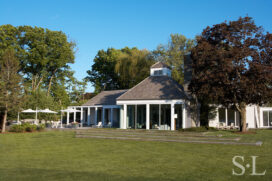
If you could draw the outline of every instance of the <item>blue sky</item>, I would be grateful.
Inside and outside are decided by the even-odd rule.
[[[86,0],[23,0],[0,0],[0,25],[5,24],[11,24],[15,26],[22,25],[28,25],[42,27],[54,30],[60,30],[67,34],[70,40],[75,41],[77,45],[75,64],[71,65],[76,77],[80,80],[87,76],[86,71],[90,69],[97,51],[101,49],[106,49],[110,47],[118,48],[122,48],[126,46],[152,50],[156,48],[158,44],[166,44],[171,33],[177,33],[182,34],[189,38],[193,38],[197,35],[201,33],[206,26],[220,23],[226,20],[235,20],[239,17],[248,15],[254,18],[257,25],[263,26],[266,31],[272,32],[272,9],[272,1],[266,0],[201,0],[197,1],[169,0],[102,0],[96,1]],[[93,91],[92,85],[88,85],[87,91]]]

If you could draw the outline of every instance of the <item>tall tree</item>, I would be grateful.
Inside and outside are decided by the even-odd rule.
[[[215,103],[221,104],[227,107],[231,106],[235,106],[240,113],[242,126],[242,131],[246,132],[246,105],[251,104],[257,104],[261,105],[266,103],[271,100],[272,94],[272,35],[269,33],[264,33],[261,27],[256,26],[252,18],[248,17],[244,17],[237,20],[214,25],[213,27],[207,27],[197,39],[197,45],[193,50],[191,55],[193,62],[193,78],[189,87],[192,93],[196,94],[200,98],[204,97]]]
[[[155,51],[153,51],[153,55],[157,61],[161,61],[166,63],[167,64],[172,67],[172,75],[173,79],[174,79],[181,84],[183,84],[184,78],[184,55],[188,54],[192,49],[195,45],[195,40],[186,38],[184,35],[176,34],[171,34],[170,37],[169,41],[167,45],[159,45]]]
[[[119,87],[122,89],[127,89],[131,88],[137,84],[150,75],[150,68],[155,61],[154,61],[150,55],[150,52],[146,50],[140,50],[136,48],[128,49],[130,48],[125,48],[121,50],[122,54],[118,57],[117,62],[115,66],[115,73],[119,74],[118,79]]]
[[[18,60],[16,59],[14,50],[10,49],[7,49],[3,54],[1,59],[0,70],[1,68],[0,77],[0,106],[1,106],[4,113],[4,116],[2,122],[2,132],[5,132],[5,127],[7,119],[8,112],[12,109],[16,109],[16,108],[20,102],[21,98],[22,91],[21,82],[21,77],[18,73],[20,67],[19,64]]]
[[[68,92],[66,86],[67,82],[74,78],[71,70],[69,64],[74,63],[74,55],[75,43],[68,40],[67,36],[62,31],[53,31],[39,27],[23,26],[15,27],[11,25],[0,25],[0,61],[5,49],[10,48],[14,49],[16,57],[20,63],[20,72],[23,76],[24,88],[25,89],[24,93],[28,95],[33,94],[37,91],[46,91],[48,97],[58,95],[57,102],[68,104],[67,98],[69,99]]]
[[[96,94],[97,93],[103,90],[108,90],[119,89],[118,80],[118,76],[114,71],[117,59],[121,52],[122,51],[112,48],[110,48],[106,50],[108,51],[100,50],[99,50],[93,61],[94,63],[91,68],[92,69],[87,71],[88,76],[85,79],[89,81],[94,85]]]
[[[88,75],[85,79],[89,81],[95,86],[95,92],[98,93],[103,90],[127,89],[132,87],[148,76],[149,74],[150,67],[154,62],[153,58],[147,50],[140,50],[136,48],[130,48],[126,47],[120,50],[118,49],[110,48],[106,51],[102,50],[99,51],[94,59],[94,63],[92,66],[92,70],[87,71]]]

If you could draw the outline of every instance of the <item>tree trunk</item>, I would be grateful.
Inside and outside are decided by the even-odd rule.
[[[49,86],[47,92],[47,96],[49,96],[50,91],[52,83],[53,77],[54,79],[54,74],[55,74],[57,70],[56,68],[53,72],[51,78],[50,76]]]
[[[2,128],[1,132],[4,133],[5,131],[6,122],[7,118],[7,110],[4,111],[4,116],[2,122]]]
[[[47,93],[47,98],[49,96],[52,82],[53,78],[53,75],[52,75],[49,82]]]
[[[242,130],[240,131],[245,132],[247,131],[246,120],[246,104],[245,103],[241,103],[239,106],[240,108],[241,122],[242,126],[241,124],[242,128]]]

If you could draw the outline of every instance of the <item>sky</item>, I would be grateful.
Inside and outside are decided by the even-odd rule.
[[[268,0],[194,0],[189,1],[179,0],[89,0],[0,0],[0,25],[6,24],[10,24],[14,26],[27,25],[41,27],[63,32],[68,36],[69,40],[76,42],[76,46],[75,63],[70,66],[75,73],[75,77],[80,80],[87,76],[86,70],[90,70],[95,56],[99,50],[106,49],[111,47],[119,49],[127,46],[142,49],[154,50],[160,44],[167,44],[171,33],[177,33],[185,35],[188,38],[193,38],[201,33],[204,28],[226,21],[231,21],[247,15],[253,18],[258,26],[262,26],[264,30],[272,33],[272,1]],[[87,92],[93,92],[93,87],[90,83],[87,88]]]

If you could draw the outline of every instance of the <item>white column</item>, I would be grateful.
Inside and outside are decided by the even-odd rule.
[[[90,108],[91,107],[88,107],[88,111],[87,120],[87,125],[90,126],[91,121]]]
[[[171,130],[175,130],[175,122],[174,113],[175,115],[174,110],[174,104],[171,104]]]
[[[185,102],[182,106],[182,128],[185,129],[186,127],[186,111]]]
[[[124,104],[124,108],[123,121],[123,129],[127,129],[127,106],[128,105]]]
[[[111,126],[113,126],[113,108],[111,108],[110,111],[110,116]]]
[[[97,112],[98,108],[96,106],[95,109],[95,115],[94,122],[95,120],[95,125],[97,125]]]
[[[67,125],[69,125],[69,115],[70,115],[69,111],[67,111]]]
[[[219,113],[219,108],[217,106],[216,111],[216,118],[218,127],[217,128],[221,127],[220,126]]]
[[[237,123],[236,116],[236,111],[234,111],[234,121],[235,119],[234,127],[236,127],[236,121]]]
[[[228,113],[227,115],[228,111],[227,113],[227,108],[225,108],[225,119],[226,117],[225,122],[226,126],[228,126]]]
[[[73,122],[77,121],[76,120],[76,110],[74,113],[74,117]]]
[[[81,111],[80,118],[81,125],[83,128],[83,107],[81,107]]]
[[[63,116],[61,111],[61,116],[60,123],[62,129],[62,124]]]
[[[149,130],[150,128],[150,104],[146,104],[146,129]]]
[[[102,106],[102,124],[104,127],[104,122],[105,114],[105,110]]]

